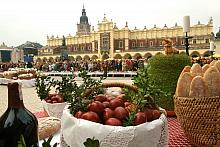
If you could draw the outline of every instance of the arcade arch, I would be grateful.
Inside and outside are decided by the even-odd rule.
[[[194,58],[197,57],[201,57],[199,52],[195,51],[194,51],[189,55]]]
[[[128,53],[124,55],[124,59],[132,59],[132,56]]]
[[[122,59],[122,56],[120,54],[116,54],[114,57],[114,59]]]
[[[140,53],[136,53],[133,57],[135,59],[141,59],[142,57]]]
[[[83,58],[83,59],[88,61],[89,59],[90,61],[90,57],[87,55],[86,54]]]

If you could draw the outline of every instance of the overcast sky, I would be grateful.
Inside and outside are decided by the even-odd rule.
[[[156,25],[161,28],[165,24],[169,27],[175,26],[176,21],[178,25],[182,26],[182,22],[183,16],[190,15],[191,25],[196,25],[199,20],[202,24],[206,24],[211,16],[213,18],[214,26],[214,33],[218,32],[220,25],[220,0],[0,0],[0,45],[3,41],[9,46],[17,46],[26,42],[27,41],[37,42],[43,45],[46,45],[46,36],[49,35],[59,36],[71,34],[71,35],[75,35],[76,31],[76,25],[79,21],[83,5],[84,3],[90,25],[95,26],[96,31],[98,21],[102,21],[105,13],[107,18],[107,19],[115,22],[119,29],[124,27],[127,20],[129,29],[134,29],[135,25],[139,29],[143,29],[145,25],[149,29]]]

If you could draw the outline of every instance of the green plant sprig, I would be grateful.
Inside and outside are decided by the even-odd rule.
[[[123,121],[123,125],[124,127],[129,126],[133,126],[136,113],[136,111],[131,111],[133,112],[130,112],[127,118]]]
[[[103,77],[99,77],[101,78],[98,80],[92,79],[89,75],[88,77],[88,72],[84,70],[81,70],[79,74],[79,76],[83,79],[83,83],[78,85],[74,78],[75,77],[62,77],[62,81],[58,81],[56,82],[58,86],[56,89],[59,92],[64,96],[66,100],[70,105],[69,107],[71,115],[72,114],[74,114],[79,111],[85,111],[87,110],[87,106],[91,101],[92,100],[94,95],[101,93],[103,93],[104,90],[99,88],[94,90],[94,92],[87,97],[84,97],[83,94],[86,90],[99,85],[102,83]]]
[[[74,85],[75,80],[74,79],[75,77],[73,73],[71,76],[61,76],[61,81],[58,80],[54,82],[57,84],[55,84],[56,86],[56,91],[63,96],[64,101],[68,101],[71,97],[72,99],[72,91],[74,91],[74,90],[76,86],[77,85]]]
[[[46,98],[51,90],[51,87],[55,85],[54,81],[55,80],[51,78],[51,77],[43,75],[37,75],[35,84],[37,92],[38,97],[42,100]]]

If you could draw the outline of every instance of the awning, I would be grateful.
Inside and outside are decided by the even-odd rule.
[[[214,54],[213,57],[220,57],[220,54]]]

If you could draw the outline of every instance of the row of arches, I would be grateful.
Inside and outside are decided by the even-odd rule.
[[[142,59],[140,58],[148,59],[153,56],[151,53],[147,53],[143,54],[139,53],[136,53],[133,55],[129,53],[127,53],[123,55],[119,54],[115,54],[113,58],[114,59]],[[69,58],[71,61],[76,60],[98,60],[110,59],[110,57],[106,54],[104,54],[101,59],[98,58],[98,55],[92,55],[91,57],[88,55],[81,56],[79,55],[74,58],[74,57],[70,55]],[[209,57],[211,54],[211,52],[209,51],[204,52],[201,56],[198,51],[194,51],[189,55],[194,58],[197,57]],[[49,60],[51,62],[55,61],[59,61],[60,59],[60,57],[45,57],[41,58],[37,58],[36,61],[38,62],[43,61],[47,61]],[[154,55],[158,54],[162,54],[162,52],[159,52]],[[186,53],[183,51],[181,52],[179,53]]]

